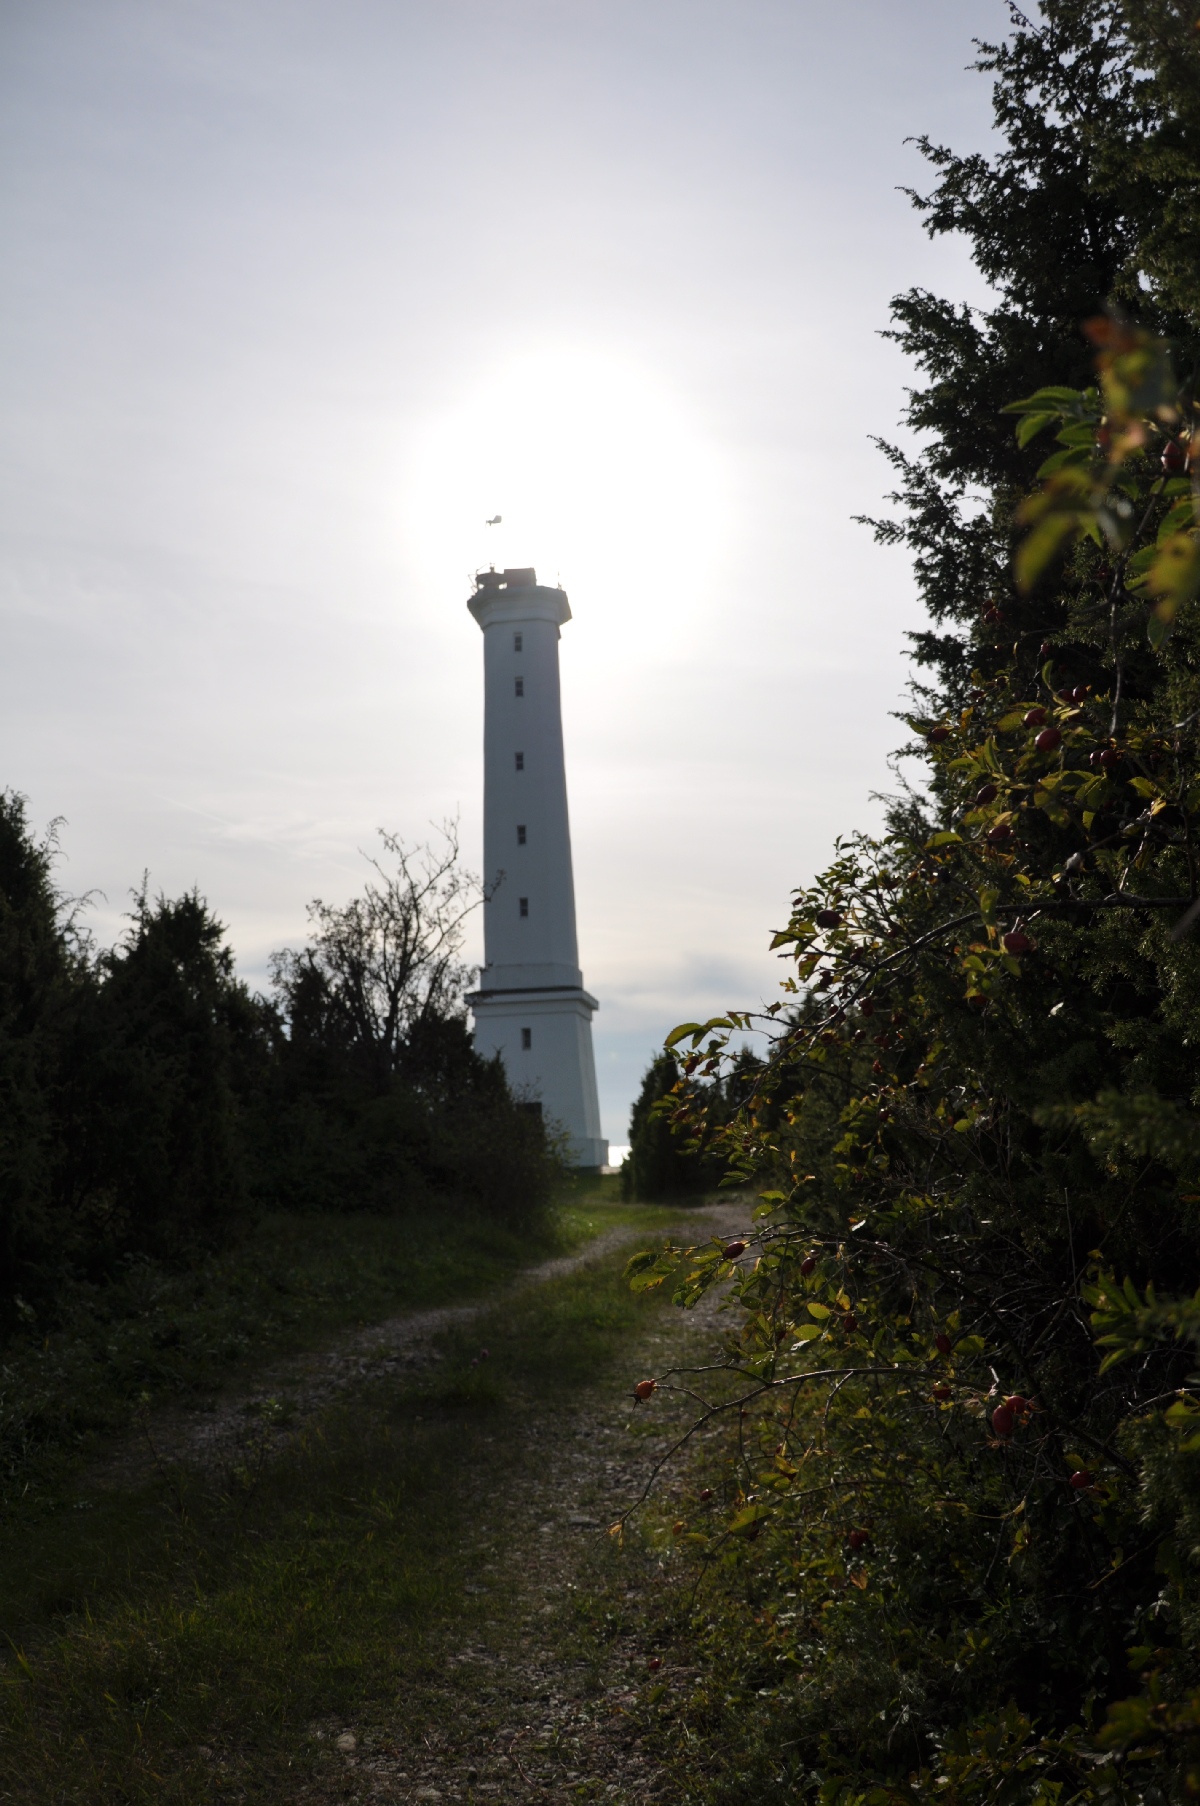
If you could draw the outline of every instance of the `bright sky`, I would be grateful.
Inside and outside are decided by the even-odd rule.
[[[924,132],[967,150],[989,142],[989,82],[967,72],[973,36],[1004,32],[998,0],[211,0],[10,0],[0,13],[0,130],[3,358],[0,782],[26,792],[36,823],[64,816],[65,886],[99,892],[92,920],[110,938],[144,869],[170,895],[196,883],[228,926],[243,975],[262,984],[269,950],[302,937],[308,898],[342,902],[358,888],[377,826],[414,840],[457,813],[469,864],[481,861],[482,643],[464,604],[477,563],[529,563],[567,588],[575,617],[562,634],[564,703],[582,966],[602,1006],[594,1027],[606,1134],[625,1143],[630,1102],[649,1056],[676,1021],[773,997],[779,971],[766,946],[792,889],[823,866],[839,833],[874,823],[905,678],[902,634],[919,620],[904,556],[878,548],[851,516],[880,510],[889,475],[869,436],[893,433],[910,372],[881,333],[892,293],[917,284],[971,300],[983,293],[960,245],[930,244],[897,186],[929,179],[906,137]]]

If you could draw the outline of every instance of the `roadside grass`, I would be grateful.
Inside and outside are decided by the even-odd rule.
[[[619,1203],[616,1176],[568,1176],[553,1215],[536,1230],[515,1230],[485,1217],[444,1210],[417,1215],[272,1213],[250,1226],[240,1244],[178,1268],[138,1259],[104,1285],[77,1284],[60,1300],[52,1321],[31,1323],[0,1352],[0,1518],[12,1510],[56,1509],[79,1466],[148,1410],[165,1403],[211,1398],[268,1360],[309,1349],[342,1329],[374,1323],[399,1312],[480,1297],[537,1260],[572,1250],[606,1229],[641,1220],[646,1208]]]
[[[615,1372],[621,1351],[661,1302],[631,1295],[620,1274],[627,1248],[566,1277],[517,1292],[442,1339],[443,1361],[424,1387],[378,1379],[349,1392],[280,1459],[216,1475],[166,1473],[136,1492],[106,1495],[95,1487],[35,1524],[14,1522],[0,1538],[0,1617],[14,1643],[3,1678],[0,1798],[17,1802],[200,1802],[231,1793],[266,1803],[292,1801],[305,1774],[318,1781],[329,1761],[329,1732],[352,1722],[385,1724],[394,1739],[417,1738],[436,1706],[444,1644],[496,1609],[474,1593],[501,1545],[529,1528],[506,1520],[505,1478],[537,1458],[536,1428],[556,1413],[571,1413],[576,1394]],[[580,1188],[563,1213],[565,1239],[632,1221],[650,1233],[678,1220],[680,1212],[609,1206],[603,1187]],[[16,1627],[40,1587],[54,1620]]]

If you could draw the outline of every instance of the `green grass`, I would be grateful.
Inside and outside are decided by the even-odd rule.
[[[0,1537],[0,1620],[13,1630],[39,1584],[48,1600],[59,1586],[57,1614],[32,1626],[3,1672],[5,1717],[0,1739],[0,1798],[17,1802],[199,1802],[229,1796],[283,1804],[320,1765],[313,1720],[386,1722],[395,1735],[417,1735],[430,1720],[448,1626],[460,1634],[484,1608],[468,1591],[500,1540],[522,1532],[505,1518],[504,1478],[537,1454],[523,1427],[570,1409],[577,1392],[613,1371],[631,1335],[661,1303],[632,1296],[620,1276],[623,1252],[562,1279],[521,1291],[445,1340],[446,1358],[424,1391],[381,1380],[350,1394],[285,1457],[268,1467],[215,1481],[163,1479],[130,1495],[82,1494],[87,1511],[59,1510]],[[654,1232],[679,1213],[611,1208],[601,1188],[579,1189],[565,1233],[577,1236],[630,1220]],[[482,1342],[491,1350],[485,1367],[470,1363]]]
[[[484,1295],[534,1261],[575,1248],[610,1226],[641,1220],[647,1211],[616,1202],[616,1179],[611,1177],[565,1180],[560,1207],[539,1231],[516,1231],[484,1218],[446,1211],[418,1217],[274,1214],[255,1223],[237,1246],[180,1269],[138,1260],[105,1285],[79,1285],[59,1301],[53,1321],[32,1324],[0,1354],[0,1518],[17,1506],[25,1516],[37,1501],[54,1510],[80,1467],[145,1409],[170,1401],[203,1401],[268,1361],[318,1345],[333,1333],[409,1310]]]

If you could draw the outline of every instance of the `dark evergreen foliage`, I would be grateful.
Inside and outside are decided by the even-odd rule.
[[[923,436],[920,455],[895,456],[903,515],[880,533],[911,551],[934,626],[913,645],[921,677],[911,722],[926,788],[897,802],[883,837],[848,841],[818,882],[799,891],[775,944],[796,957],[774,1058],[728,1134],[727,1153],[775,1208],[736,1275],[717,1247],[646,1263],[635,1284],[674,1282],[683,1301],[731,1276],[743,1307],[736,1432],[709,1480],[724,1509],[693,1518],[696,1543],[724,1574],[688,1627],[706,1642],[716,1681],[691,1709],[690,1731],[720,1722],[730,1800],[1160,1803],[1200,1793],[1200,1394],[1194,1372],[1200,1333],[1200,633],[1200,241],[1194,212],[1200,163],[1200,39],[1192,9],[1163,0],[1050,0],[980,61],[994,75],[1000,152],[966,159],[926,143],[938,182],[918,203],[931,231],[965,231],[997,298],[982,317],[921,293],[897,300],[894,329],[923,375],[907,417]],[[711,1071],[726,1025],[677,1030],[682,1082]],[[1036,392],[1017,436],[1001,409]]]
[[[1195,370],[1200,352],[1195,306],[1198,234],[1189,199],[1200,197],[1195,84],[1188,9],[1110,0],[1057,0],[1034,27],[1013,8],[1015,30],[1003,44],[981,46],[978,69],[995,74],[995,121],[1005,140],[995,157],[959,156],[923,137],[918,142],[938,176],[930,191],[911,195],[931,235],[964,232],[996,298],[984,313],[916,289],[895,298],[892,333],[925,379],[911,394],[905,422],[923,436],[917,455],[886,447],[900,480],[901,517],[876,524],[880,539],[909,548],[923,599],[937,627],[912,635],[916,662],[930,672],[929,707],[962,707],[972,686],[972,670],[992,675],[1016,648],[1030,663],[1042,638],[1062,624],[1061,601],[1050,592],[1024,598],[1015,585],[1011,563],[1014,507],[1034,485],[1044,449],[1018,445],[1003,407],[1045,385],[1086,386],[1092,379],[1092,351],[1081,325],[1112,302],[1128,317],[1174,341],[1181,375]]]
[[[749,1049],[741,1049],[725,1075],[690,1085],[684,1097],[678,1092],[679,1068],[671,1053],[659,1054],[651,1061],[631,1113],[629,1154],[621,1170],[622,1195],[627,1199],[646,1202],[700,1195],[719,1186],[727,1170],[726,1158],[714,1146],[715,1134],[751,1095],[763,1064]]]
[[[688,1147],[673,1127],[672,1114],[660,1106],[673,1095],[679,1075],[675,1060],[668,1054],[657,1055],[650,1063],[630,1116],[630,1150],[621,1170],[622,1195],[628,1200],[649,1201],[699,1194],[719,1180],[696,1149]]]
[[[510,1095],[501,1067],[476,1055],[462,1015],[453,911],[438,918],[426,892],[374,886],[342,912],[315,906],[320,933],[308,950],[279,956],[277,1000],[254,996],[237,977],[223,927],[195,891],[175,900],[136,895],[129,930],[115,948],[98,954],[87,944],[53,882],[54,839],[34,840],[20,796],[0,794],[0,1329],[36,1305],[42,1318],[73,1279],[101,1280],[131,1254],[175,1261],[234,1237],[260,1207],[409,1211],[448,1207],[483,1211],[515,1225],[535,1220],[547,1203],[551,1164],[541,1124]],[[382,946],[391,1007],[386,1058],[363,1042],[363,1002],[372,984],[372,950]],[[466,894],[452,842],[436,862],[442,901]],[[431,925],[432,963],[411,957]],[[409,940],[400,966],[390,962],[399,929]]]
[[[55,1144],[57,1066],[55,1036],[70,990],[72,962],[70,946],[61,929],[59,903],[52,880],[53,840],[36,843],[29,830],[23,799],[8,791],[0,794],[0,1313],[9,1316],[18,1277],[28,1260],[46,1258],[55,1239],[54,1191],[59,1152]]]

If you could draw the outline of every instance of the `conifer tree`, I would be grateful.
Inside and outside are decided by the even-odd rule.
[[[716,1247],[639,1263],[635,1285],[671,1283],[682,1303],[731,1276],[746,1311],[732,1399],[738,1431],[720,1480],[726,1509],[694,1534],[725,1571],[725,1615],[703,1611],[721,1687],[760,1701],[735,1733],[756,1796],[982,1799],[1163,1800],[1200,1788],[1200,1391],[1191,1377],[1200,1330],[1200,418],[1196,405],[1200,286],[1193,198],[1200,161],[1200,42],[1189,11],[1166,0],[1049,0],[1036,24],[1016,12],[1006,44],[983,49],[1005,144],[990,160],[923,144],[938,181],[917,203],[932,231],[965,231],[997,298],[983,318],[922,293],[898,298],[895,331],[924,374],[908,418],[925,436],[921,456],[894,455],[902,515],[879,531],[911,549],[933,626],[914,640],[921,681],[909,719],[926,784],[896,804],[884,836],[848,840],[819,882],[800,890],[774,944],[796,960],[773,1059],[728,1135],[728,1156],[762,1186],[770,1213],[744,1262]],[[747,1017],[676,1030],[685,1086]]]

